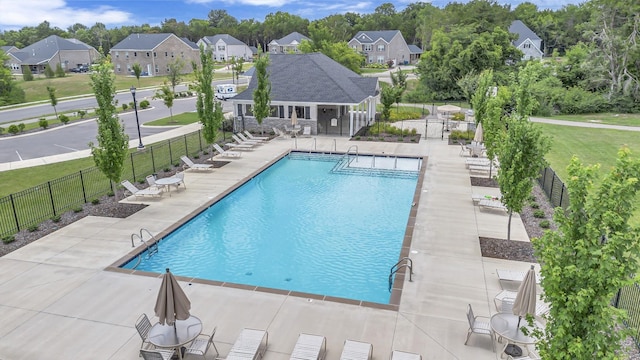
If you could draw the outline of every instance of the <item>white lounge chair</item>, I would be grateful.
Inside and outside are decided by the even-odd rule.
[[[492,167],[488,165],[469,165],[468,168],[470,171],[471,172],[476,172],[487,173],[491,171],[492,169]],[[493,168],[494,171],[497,169]]]
[[[219,153],[217,154],[221,157],[230,158],[237,158],[241,157],[242,153],[238,151],[232,151],[228,150],[226,151],[219,145],[215,143],[213,145],[214,149]]]
[[[509,284],[508,289],[515,288],[524,280],[526,273],[525,271],[516,271],[500,269],[496,269],[496,273],[500,282],[501,288],[505,284]],[[536,275],[536,283],[539,284],[540,282],[540,276]]]
[[[219,354],[218,350],[213,341],[213,338],[216,332],[217,326],[213,331],[211,335],[201,334],[197,336],[185,350],[185,356],[186,354],[188,359],[191,356],[199,356],[203,359],[206,359],[205,355],[211,346],[215,349],[216,355],[216,359]]]
[[[499,197],[491,195],[476,194],[472,194],[471,197],[472,197],[472,201],[477,205],[480,201],[485,200],[494,200],[499,201]]]
[[[277,128],[276,127],[271,127],[278,139],[284,139],[286,136],[286,134]]]
[[[184,163],[186,167],[186,168],[194,170],[212,170],[213,166],[214,165],[208,164],[195,164],[191,159],[184,155],[180,157],[181,159]]]
[[[257,140],[266,141],[270,139],[269,137],[257,136],[255,136],[248,131],[246,129],[244,132],[245,136],[251,140]]]
[[[256,145],[260,145],[262,144],[262,140],[252,139],[248,139],[245,135],[241,133],[234,134],[239,137],[241,141],[248,143],[255,143]]]
[[[326,338],[323,336],[300,333],[291,355],[289,359],[296,360],[323,360],[326,353]]]
[[[422,360],[422,356],[419,354],[407,352],[402,351],[394,350],[391,355],[391,359],[389,360]]]
[[[311,137],[311,126],[304,126],[303,129],[302,136],[307,137]]]
[[[141,196],[161,196],[162,194],[162,190],[155,188],[157,189],[139,189],[135,187],[132,183],[127,180],[124,180],[120,183],[124,186],[125,190],[125,196],[127,192],[136,197]]]
[[[254,329],[244,328],[239,335],[227,356],[225,360],[253,360],[260,359],[263,357],[268,345],[268,335],[267,331]]]
[[[498,200],[493,200],[485,199],[479,201],[478,206],[481,208],[487,209],[498,210],[507,211],[508,209],[502,202]]]
[[[350,340],[346,340],[344,344],[343,350],[340,357],[340,360],[371,360],[372,358],[373,346],[369,343],[362,342]]]
[[[225,147],[226,146],[233,150],[238,150],[249,151],[254,150],[254,145],[245,144],[231,143],[225,143]]]
[[[253,141],[245,141],[240,139],[237,135],[233,134],[232,133],[232,137],[235,142],[240,145],[248,145],[252,147],[256,146],[257,144],[257,142]]]

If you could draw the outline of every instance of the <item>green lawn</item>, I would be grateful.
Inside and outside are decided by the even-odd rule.
[[[569,115],[555,115],[550,118],[554,119],[578,122],[600,123],[613,125],[634,126],[640,126],[640,114],[625,114],[603,113],[601,114],[591,114]]]
[[[381,73],[390,70],[388,69],[384,69],[366,68],[360,68],[361,74],[377,73]]]
[[[173,118],[169,117],[161,119],[156,120],[151,122],[148,122],[144,125],[159,126],[174,126],[187,125],[199,121],[197,113],[193,112],[183,113],[178,115],[174,115]]]

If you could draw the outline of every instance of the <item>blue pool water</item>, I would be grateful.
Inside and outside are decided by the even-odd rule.
[[[145,254],[136,269],[161,273],[168,267],[175,275],[331,296],[380,303],[389,303],[388,278],[390,269],[398,260],[417,181],[417,172],[411,177],[368,176],[331,173],[339,158],[334,156],[331,161],[317,161],[285,157],[194,218],[160,241],[158,253],[148,258]],[[124,268],[134,268],[137,259],[132,259]]]

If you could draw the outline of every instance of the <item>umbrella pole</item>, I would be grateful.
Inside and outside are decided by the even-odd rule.
[[[522,318],[522,316],[519,316],[518,319],[517,328],[519,328],[519,325]]]

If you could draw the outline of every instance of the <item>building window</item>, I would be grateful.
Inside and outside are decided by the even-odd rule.
[[[126,51],[125,56],[128,60],[129,56],[129,53],[127,52]]]
[[[181,58],[184,59],[184,52],[181,52]]]
[[[352,48],[352,49],[357,51],[357,45],[353,45]]]
[[[249,116],[253,116],[252,107],[252,105],[250,104],[246,104],[245,110],[245,114]]]
[[[157,75],[159,72],[159,67],[156,63],[155,68],[155,74]]]
[[[133,55],[135,57],[137,57],[137,52],[134,52]]]
[[[116,65],[116,70],[117,72],[121,72],[121,65],[119,64]]]
[[[270,117],[279,117],[279,114],[278,109],[279,111],[279,106],[270,105]]]
[[[165,57],[168,57],[168,52],[165,52]]]
[[[146,52],[146,56],[149,57],[150,57],[150,52]]]
[[[363,51],[368,52],[368,51],[372,51],[372,45],[370,44],[367,44],[363,45]]]
[[[374,56],[373,58],[372,56],[368,58],[368,62],[371,63],[375,62],[374,61]]]
[[[226,47],[223,45],[218,45],[217,47],[218,51],[225,51]]]
[[[385,62],[384,56],[378,56],[377,59],[377,63],[380,64],[384,64]]]
[[[117,50],[115,53],[115,57],[118,58],[119,58],[119,53]]]
[[[166,67],[166,72],[169,73],[170,71],[170,67],[168,64]]]
[[[155,52],[153,52],[154,59],[156,56],[157,58],[157,53]]]
[[[385,46],[384,44],[381,44],[377,45],[377,51],[385,51]]]
[[[127,72],[130,73],[131,71],[131,65],[129,64],[127,64]]]
[[[174,52],[171,52],[171,58],[174,58]]]
[[[219,57],[220,62],[221,61],[225,61],[225,56],[221,54]]]
[[[531,44],[529,43],[525,43],[523,47],[524,48],[531,48]]]

